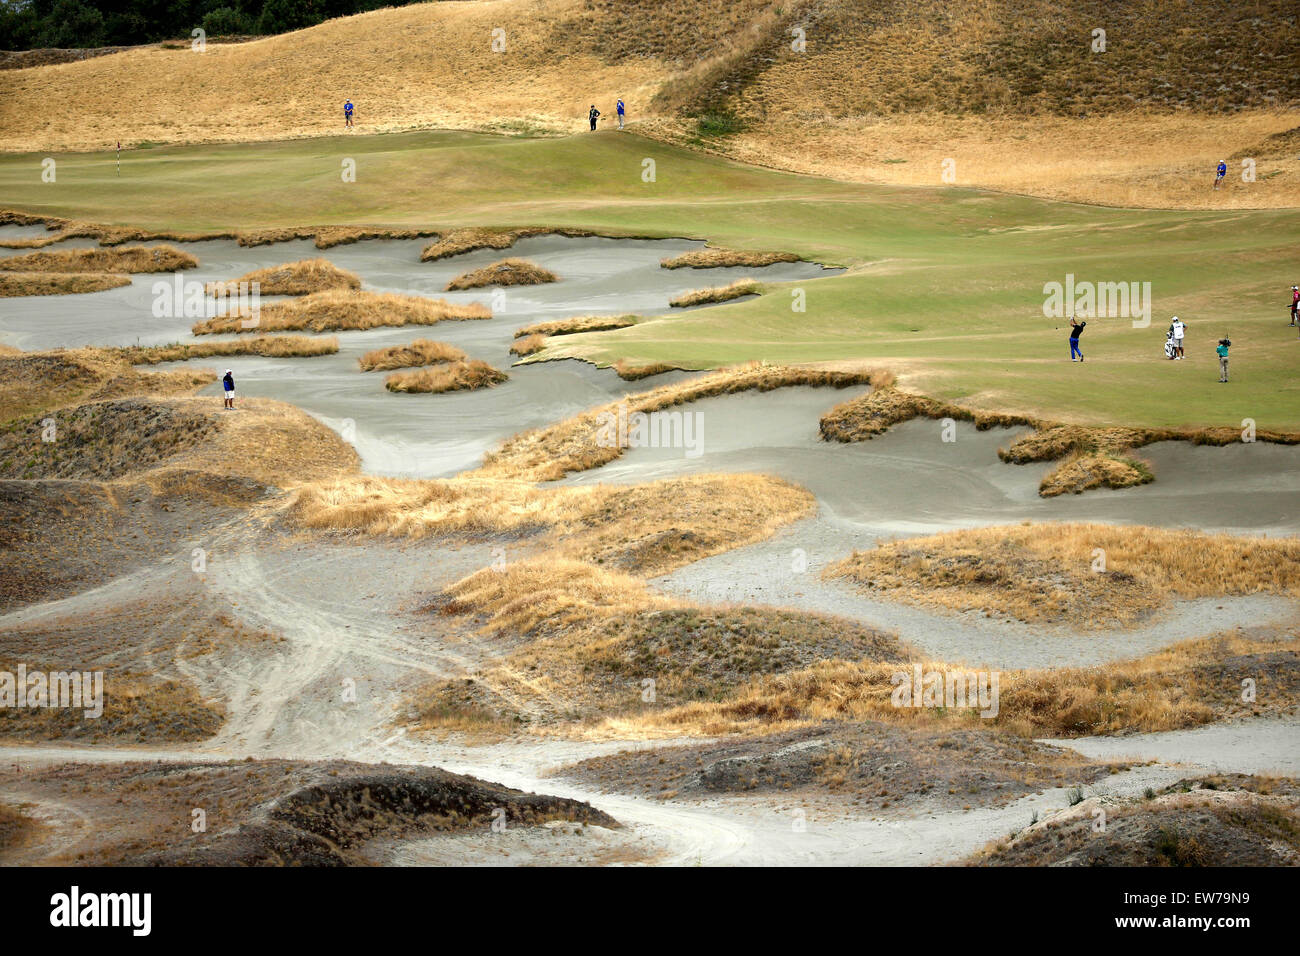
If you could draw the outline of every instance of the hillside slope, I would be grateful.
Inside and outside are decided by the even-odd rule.
[[[358,129],[366,132],[435,127],[534,133],[579,132],[593,101],[611,118],[615,97],[624,96],[635,128],[646,134],[768,165],[855,180],[935,185],[948,181],[1048,196],[1127,205],[1262,207],[1300,204],[1300,162],[1294,140],[1300,122],[1300,15],[1289,0],[1112,3],[1076,0],[1066,10],[1048,0],[488,0],[418,4],[334,20],[308,30],[241,44],[209,44],[205,52],[147,46],[83,61],[0,72],[0,106],[13,150],[105,150],[115,143],[248,141],[319,135],[339,130],[344,99],[356,102]],[[1207,189],[1215,162],[1233,158],[1227,189]],[[1243,180],[1240,159],[1255,159],[1255,180]]]

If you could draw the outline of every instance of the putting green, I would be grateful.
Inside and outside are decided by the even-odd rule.
[[[1289,286],[1300,281],[1300,218],[1294,210],[1194,212],[1097,208],[956,188],[917,189],[848,184],[749,167],[613,131],[558,139],[507,138],[441,131],[374,136],[355,135],[260,144],[154,148],[126,152],[117,176],[113,153],[56,155],[56,182],[42,182],[42,154],[0,155],[0,206],[98,222],[183,231],[330,224],[413,226],[576,226],[610,233],[701,237],[729,247],[790,251],[850,268],[844,275],[798,284],[769,285],[760,298],[676,314],[617,331],[563,337],[541,357],[578,356],[604,364],[619,358],[702,368],[756,358],[777,362],[863,360],[899,371],[905,384],[951,401],[1078,422],[1167,426],[1238,425],[1248,417],[1261,428],[1300,429],[1300,339],[1285,318]],[[1083,339],[1086,363],[1069,363],[1065,319],[1043,317],[1044,284],[1065,281],[1068,273],[1078,282],[1150,283],[1151,326],[1135,329],[1131,317],[1092,318]],[[1188,358],[1180,363],[1162,359],[1163,331],[1174,312],[1188,322]],[[1233,339],[1231,385],[1219,385],[1214,344],[1223,334]],[[355,183],[343,180],[347,160],[355,161]],[[804,290],[805,311],[795,311],[795,289]]]

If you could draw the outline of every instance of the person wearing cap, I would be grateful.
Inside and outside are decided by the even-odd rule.
[[[1184,351],[1183,347],[1185,330],[1186,326],[1176,315],[1172,317],[1170,329],[1172,334],[1175,351],[1175,360],[1181,360],[1184,356]]]
[[[1214,190],[1220,189],[1220,185],[1226,175],[1227,168],[1226,161],[1221,160],[1217,167],[1216,176],[1214,183]]]
[[[1291,290],[1292,294],[1292,301],[1290,309],[1291,320],[1289,325],[1294,326],[1297,324],[1298,313],[1300,313],[1300,286],[1293,285]]]
[[[224,409],[234,410],[234,389],[233,374],[232,370],[228,369],[224,373],[222,381],[224,394]]]

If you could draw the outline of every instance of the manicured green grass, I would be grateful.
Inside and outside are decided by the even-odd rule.
[[[1097,208],[960,189],[914,189],[846,184],[748,167],[612,131],[558,139],[505,138],[455,132],[339,137],[249,145],[168,147],[124,154],[120,178],[111,153],[57,155],[57,183],[41,182],[41,155],[0,155],[0,205],[106,223],[184,230],[318,224],[453,226],[576,226],[614,233],[708,238],[725,247],[789,251],[850,268],[843,276],[766,287],[761,298],[676,314],[617,331],[566,336],[540,356],[574,355],[607,364],[619,358],[702,368],[755,358],[777,362],[861,359],[902,372],[903,383],[948,400],[1072,421],[1160,425],[1236,425],[1250,417],[1262,428],[1300,428],[1300,340],[1285,318],[1286,290],[1299,279],[1300,218],[1293,210],[1197,212]],[[1086,363],[1069,364],[1065,320],[1043,318],[1044,283],[1064,280],[1068,272],[1079,280],[1151,282],[1152,326],[1136,330],[1127,318],[1092,319],[1083,340]],[[1175,312],[1189,324],[1188,359],[1173,364],[1162,359],[1163,330]],[[1214,344],[1222,334],[1232,338],[1232,384],[1219,386]],[[340,176],[344,159],[356,160],[356,182],[346,184]],[[806,293],[806,312],[792,311],[794,288]],[[647,158],[655,162],[653,183],[642,179]]]

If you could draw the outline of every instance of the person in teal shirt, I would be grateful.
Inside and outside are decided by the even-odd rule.
[[[1228,383],[1228,378],[1229,348],[1231,344],[1227,337],[1219,340],[1216,350],[1219,357],[1220,373],[1219,383]]]

